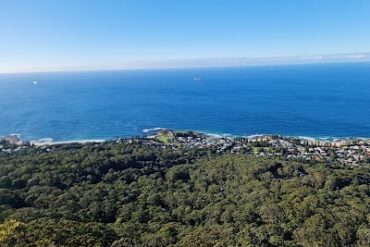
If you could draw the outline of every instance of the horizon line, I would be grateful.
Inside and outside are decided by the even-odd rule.
[[[35,73],[68,72],[111,71],[154,70],[176,69],[219,68],[245,67],[258,66],[268,66],[291,65],[319,64],[340,63],[370,62],[370,52],[364,52],[360,53],[345,53],[337,54],[315,55],[286,56],[264,57],[225,57],[203,58],[168,59],[147,60],[139,61],[127,61],[119,64],[83,65],[61,65],[39,66],[12,66],[0,68],[0,74],[12,74]]]

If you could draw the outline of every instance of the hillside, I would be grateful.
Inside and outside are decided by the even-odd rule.
[[[16,153],[0,155],[0,246],[110,246],[114,247],[129,246],[370,246],[370,166],[346,167],[338,164],[306,163],[278,158],[257,157],[253,155],[231,154],[226,152],[218,154],[211,151],[192,148],[174,149],[166,145],[135,144],[109,142],[100,144],[68,144],[55,146],[49,149],[29,148]]]

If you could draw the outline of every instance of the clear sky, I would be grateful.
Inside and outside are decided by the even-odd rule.
[[[0,0],[0,72],[9,71],[26,70],[32,67],[46,69],[61,66],[79,67],[83,66],[100,67],[138,65],[144,61],[195,59],[242,57],[266,57],[309,56],[325,54],[356,53],[370,52],[370,0],[364,0],[146,0]]]

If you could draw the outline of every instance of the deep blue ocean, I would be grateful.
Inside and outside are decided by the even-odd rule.
[[[337,64],[266,66],[231,68],[120,71],[7,74],[0,75],[0,136],[17,132],[25,139],[53,138],[57,140],[103,139],[144,134],[142,130],[159,127],[183,130],[194,130],[211,133],[237,135],[270,134],[279,134],[293,136],[328,137],[370,137],[370,63],[354,63],[350,64]]]

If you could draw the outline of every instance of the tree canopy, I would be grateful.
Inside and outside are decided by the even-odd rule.
[[[0,156],[0,246],[110,246],[114,247],[133,246],[327,246],[370,246],[370,171],[369,166],[351,168],[319,163],[309,164],[281,159],[264,158],[237,154],[216,154],[206,150],[192,149],[174,149],[169,146],[107,142],[100,144],[68,144],[56,146],[51,149],[30,148],[14,154]]]

